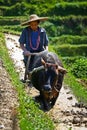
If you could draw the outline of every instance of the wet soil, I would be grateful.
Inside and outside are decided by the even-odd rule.
[[[78,102],[72,92],[69,88],[68,86],[63,84],[63,86],[60,92],[60,94],[57,100],[55,105],[50,111],[46,112],[49,116],[50,115],[55,124],[56,128],[56,130],[87,130],[87,107],[82,104],[83,103],[78,103]],[[6,43],[9,53],[9,54],[11,57],[15,65],[16,71],[19,72],[19,77],[20,79],[24,77],[24,70],[25,70],[23,62],[23,58],[22,53],[23,53],[19,46],[18,40],[19,38],[19,36],[5,34],[6,39]],[[37,95],[38,95],[39,92],[33,87],[32,88],[28,86],[27,85],[26,83],[25,87],[26,85],[25,89],[26,87],[26,92],[33,97]],[[14,94],[12,98],[16,96]]]

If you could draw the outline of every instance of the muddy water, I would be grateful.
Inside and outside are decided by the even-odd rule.
[[[52,109],[48,112],[47,113],[49,116],[50,114],[56,126],[56,130],[87,130],[87,109],[83,104],[79,104],[78,102],[72,93],[71,90],[69,90],[68,86],[64,85],[63,86],[60,92],[59,98],[57,100],[55,105],[53,109]],[[19,77],[20,79],[23,78],[24,74],[24,65],[22,59],[23,61],[23,58],[22,53],[23,53],[19,46],[18,39],[20,38],[17,36],[5,34],[6,40],[6,44],[9,51],[9,55],[10,55],[15,65],[15,67],[17,71],[18,73],[19,71]],[[29,93],[33,96],[37,94],[37,90],[36,90],[33,88],[29,90]]]

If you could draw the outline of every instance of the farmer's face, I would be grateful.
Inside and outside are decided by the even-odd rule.
[[[38,26],[39,22],[37,21],[32,21],[34,22],[30,22],[30,26],[32,30],[36,31],[38,28]]]

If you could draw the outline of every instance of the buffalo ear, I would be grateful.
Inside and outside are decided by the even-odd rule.
[[[58,70],[63,73],[66,74],[67,72],[67,70],[60,66],[58,66]]]
[[[46,63],[42,57],[41,60],[42,65],[46,66]]]

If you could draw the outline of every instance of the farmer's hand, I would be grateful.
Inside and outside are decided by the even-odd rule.
[[[30,54],[30,52],[26,50],[26,51],[23,52],[24,57],[25,56],[29,56]]]

